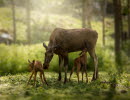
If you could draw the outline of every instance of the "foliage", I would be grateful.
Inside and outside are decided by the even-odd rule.
[[[79,28],[81,24],[81,23],[78,19],[72,18],[74,17],[65,16],[59,15],[61,16],[54,14],[55,15],[51,14],[51,16],[47,15],[43,15],[40,19],[39,16],[36,16],[38,14],[34,12],[34,14],[36,14],[34,17],[33,15],[33,20],[34,24],[32,26],[32,41],[33,39],[32,43],[38,43],[44,41],[42,40],[46,41],[50,39],[49,38],[50,35],[56,27],[65,28]]]
[[[33,60],[33,59],[38,60],[40,60],[42,63],[44,60],[44,56],[45,50],[42,45],[43,44],[28,45],[12,45],[8,46],[3,44],[0,44],[0,75],[2,75],[9,74],[9,73],[13,74],[21,72],[24,72],[28,71],[28,59]],[[112,52],[111,48],[107,47],[108,48],[100,47],[98,46],[96,50],[98,58],[99,63],[98,65],[100,70],[107,71],[115,67],[114,58],[114,52]],[[58,57],[59,56],[55,55],[52,60],[50,66],[49,71],[58,71]],[[69,56],[69,71],[72,68],[74,59],[78,57],[79,56],[79,52],[74,52],[76,53],[70,53]],[[93,60],[88,55],[88,66],[87,64],[88,70],[93,70],[94,66],[93,64]]]
[[[16,45],[6,46],[8,45],[1,44],[0,47],[0,53],[1,51],[0,56],[0,74],[6,74],[10,73],[15,74],[13,73],[23,72],[27,71],[28,67],[27,68],[28,62],[27,62],[29,58],[31,60],[41,58],[38,60],[42,60],[43,58],[43,48],[38,48],[40,47],[40,45],[31,46],[27,46],[21,45],[20,46]],[[42,44],[41,46],[42,47]],[[39,49],[36,49],[37,48]]]

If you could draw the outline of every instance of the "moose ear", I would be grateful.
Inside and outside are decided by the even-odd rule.
[[[48,48],[44,42],[43,41],[43,45],[45,48],[46,50]]]
[[[31,62],[28,58],[28,62],[31,63]]]

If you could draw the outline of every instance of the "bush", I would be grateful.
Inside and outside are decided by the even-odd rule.
[[[3,44],[0,44],[0,75],[3,75],[11,73],[12,74],[23,72],[29,71],[28,70],[28,59],[33,60],[33,59],[38,60],[40,60],[42,63],[44,60],[44,56],[45,50],[42,45],[42,43],[28,46],[30,45],[12,45],[8,46]],[[98,65],[100,70],[104,70],[106,71],[114,67],[115,66],[114,59],[114,54],[110,48],[106,47],[106,48],[98,46],[96,49],[97,54],[98,58]],[[55,71],[57,72],[59,68],[58,66],[59,62],[59,60],[57,55],[54,55],[54,56],[50,64],[49,72],[50,71]],[[74,59],[79,56],[79,52],[69,53],[69,71],[72,68]],[[88,70],[93,70],[94,68],[93,60],[88,55],[88,67],[87,65]]]
[[[9,46],[2,44],[0,46],[0,74],[2,75],[10,73],[13,74],[21,72],[25,72],[28,71],[28,59],[33,60],[33,59],[37,59],[41,61],[43,61],[43,57],[44,59],[43,55],[44,49],[41,44],[38,44],[34,46],[34,45],[29,46],[25,45],[27,46],[23,45],[11,45]]]

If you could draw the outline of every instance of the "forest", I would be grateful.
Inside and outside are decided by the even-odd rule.
[[[0,100],[21,100],[23,99],[28,100],[57,99],[66,100],[70,99],[83,100],[124,100],[130,100],[130,0],[0,0]],[[86,60],[85,59],[87,71],[88,82],[86,83],[84,74],[84,81],[81,81],[82,74],[80,72],[78,83],[77,74],[78,70],[74,70],[74,72],[71,77],[71,81],[68,81],[71,71],[73,68],[75,59],[79,57],[79,54],[82,54],[82,50],[78,50],[75,52],[71,52],[67,54],[68,57],[67,62],[64,57],[64,66],[60,67],[60,56],[54,52],[55,53],[50,63],[49,68],[45,69],[44,64],[49,60],[46,60],[49,46],[51,39],[51,34],[55,32],[54,30],[59,28],[59,29],[67,30],[75,29],[83,30],[87,29],[97,33],[98,35],[97,41],[95,46],[95,50],[97,58],[98,64],[98,72],[96,73],[95,68],[95,57],[92,57],[88,50],[85,54]],[[31,74],[29,67],[32,63],[38,61],[39,61],[41,66],[44,73],[48,85],[40,81],[42,80],[41,76],[37,76],[37,79],[35,83],[35,75],[27,86],[27,83]],[[69,41],[73,40],[78,41],[78,39],[72,37],[71,39],[68,39],[68,45],[71,44]],[[58,81],[59,71],[60,69],[62,78],[61,81]],[[92,74],[95,73],[99,76],[93,82],[92,78],[96,74]],[[64,85],[64,77],[68,76],[66,82]],[[64,40],[65,36],[60,39]],[[68,69],[65,67],[67,63]],[[73,36],[76,37],[77,33]],[[87,34],[92,34],[91,32]],[[66,73],[66,69],[68,70]]]

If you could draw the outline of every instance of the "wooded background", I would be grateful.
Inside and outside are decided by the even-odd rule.
[[[0,100],[31,100],[56,99],[71,99],[96,100],[97,98],[100,100],[130,100],[130,0],[0,0]],[[45,70],[45,75],[49,86],[43,85],[43,87],[40,83],[40,79],[38,76],[37,86],[33,88],[33,80],[28,87],[26,84],[30,74],[28,69],[28,59],[33,60],[38,60],[44,62],[45,49],[42,45],[44,41],[48,45],[49,38],[53,30],[58,27],[67,29],[86,28],[90,28],[97,31],[98,35],[98,40],[96,46],[96,52],[98,59],[99,79],[95,81],[91,81],[94,68],[93,62],[89,55],[87,58],[87,67],[88,77],[89,83],[84,82],[86,81],[77,83],[77,78],[76,74],[73,74],[72,81],[65,83],[57,81],[59,68],[58,58],[55,54],[51,62],[48,70]],[[78,52],[69,53],[69,60],[68,75],[73,66],[75,58],[79,57],[80,51]],[[64,68],[61,70],[64,71]]]
[[[67,29],[78,28],[91,28],[97,31],[99,36],[97,46],[97,53],[100,49],[105,48],[110,51],[110,53],[114,53],[114,63],[115,61],[117,65],[121,66],[125,64],[129,64],[128,60],[130,55],[129,51],[130,47],[129,48],[130,42],[130,0],[59,0],[61,1],[55,0],[0,0],[0,34],[4,33],[5,32],[9,34],[13,37],[12,46],[13,44],[22,45],[27,45],[40,44],[44,41],[48,41],[51,33],[56,27],[67,28]],[[127,59],[127,63],[123,63],[124,59]],[[100,60],[101,55],[102,54],[98,55]],[[104,59],[103,56],[102,59]],[[109,55],[109,51],[108,54]]]

